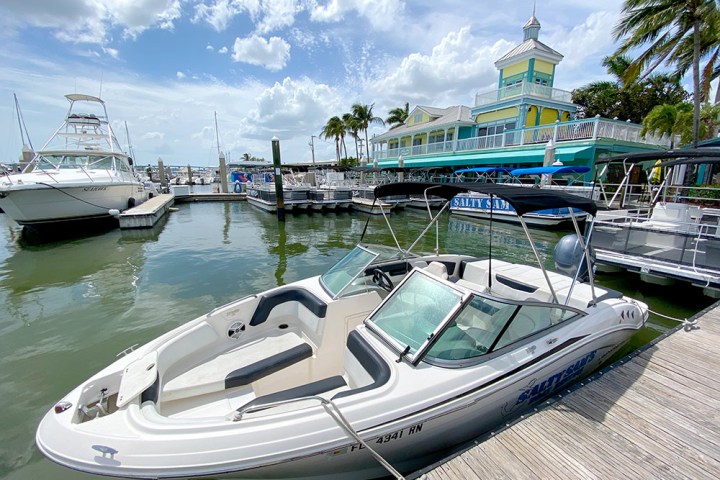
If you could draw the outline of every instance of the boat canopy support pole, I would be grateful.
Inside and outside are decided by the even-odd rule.
[[[447,209],[450,204],[450,200],[443,205],[443,206],[437,214],[433,217],[430,222],[420,234],[417,239],[413,242],[407,250],[406,253],[410,253],[412,250],[430,228],[435,224],[442,213]],[[436,255],[439,254],[439,248],[436,248]]]
[[[405,478],[388,462],[379,454],[365,442],[353,428],[344,416],[333,402],[317,395],[303,397],[247,407],[232,412],[227,418],[233,421],[237,421],[241,420],[244,414],[296,402],[310,400],[315,400],[319,401],[328,414],[355,440],[371,453],[371,454],[390,474],[398,480],[405,480]]]
[[[517,215],[520,221],[524,231],[528,239],[533,252],[537,260],[539,266],[546,280],[555,303],[558,303],[557,295],[555,291],[545,268],[540,258],[530,233],[524,220],[521,215]]]
[[[579,243],[581,247],[588,270],[588,279],[591,288],[592,302],[593,306],[597,304],[597,298],[594,283],[594,277],[593,266],[591,262],[589,248],[590,240],[594,225],[595,218],[593,218],[587,230],[587,239],[585,241],[580,231],[579,225],[575,216],[572,207],[569,210]],[[567,305],[571,297],[575,285],[578,281],[582,265],[582,261],[578,266],[574,277],[566,298],[565,305]]]

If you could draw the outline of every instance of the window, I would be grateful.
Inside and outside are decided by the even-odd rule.
[[[422,123],[423,119],[423,115],[422,113],[418,113],[413,116],[413,124]]]

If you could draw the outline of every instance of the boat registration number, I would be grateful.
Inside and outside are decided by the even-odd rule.
[[[384,444],[403,438],[403,436],[408,436],[416,434],[422,431],[423,423],[419,423],[411,426],[367,441],[367,443]],[[358,443],[351,446],[349,452],[366,449],[363,445]]]

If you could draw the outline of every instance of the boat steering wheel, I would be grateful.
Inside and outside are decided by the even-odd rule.
[[[393,290],[394,286],[393,283],[387,274],[379,268],[373,270],[372,282],[385,290],[389,292]]]

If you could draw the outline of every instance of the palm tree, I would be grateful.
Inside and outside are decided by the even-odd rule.
[[[637,79],[642,70],[646,76],[662,63],[676,64],[692,44],[693,98],[694,103],[693,116],[693,146],[697,146],[699,134],[700,102],[701,98],[700,79],[701,29],[714,29],[716,15],[718,11],[716,0],[626,0],[623,9],[623,16],[614,30],[615,39],[625,38],[615,55],[622,55],[633,49],[649,45],[628,67],[624,76],[626,85]]]
[[[701,41],[700,52],[701,58],[707,58],[707,62],[702,69],[700,92],[701,101],[705,102],[709,101],[710,83],[720,76],[720,10],[711,17],[711,21],[708,27],[712,26],[712,28],[705,28],[701,29]],[[692,45],[688,45],[678,56],[676,73],[680,78],[693,66],[693,50]],[[720,88],[716,89],[715,103],[720,102]]]
[[[384,120],[392,128],[401,124],[403,124],[409,115],[409,104],[407,101],[403,107],[398,107],[391,109],[388,113],[388,117]]]
[[[643,127],[641,131],[641,135],[650,134],[660,136],[667,135],[671,141],[670,146],[671,150],[674,146],[675,135],[682,133],[682,123],[681,121],[682,113],[692,111],[692,107],[688,102],[675,105],[665,104],[654,107],[643,120]]]
[[[327,122],[320,134],[321,137],[327,139],[334,139],[336,150],[336,158],[339,163],[340,159],[340,139],[344,137],[345,127],[344,122],[337,116],[332,116]]]
[[[245,161],[251,161],[251,155],[248,153],[243,153],[242,156],[242,160]]]
[[[342,118],[342,119],[345,124],[347,131],[351,134],[354,139],[356,151],[356,157],[354,158],[359,158],[358,135],[360,128],[358,120],[350,113],[345,113]],[[347,151],[346,156],[347,158]]]
[[[374,104],[369,105],[355,104],[352,107],[352,114],[357,119],[360,130],[364,130],[365,134],[366,158],[370,159],[369,150],[368,133],[367,131],[370,125],[374,123],[384,124],[385,123],[382,118],[373,116],[373,112],[372,111]]]

